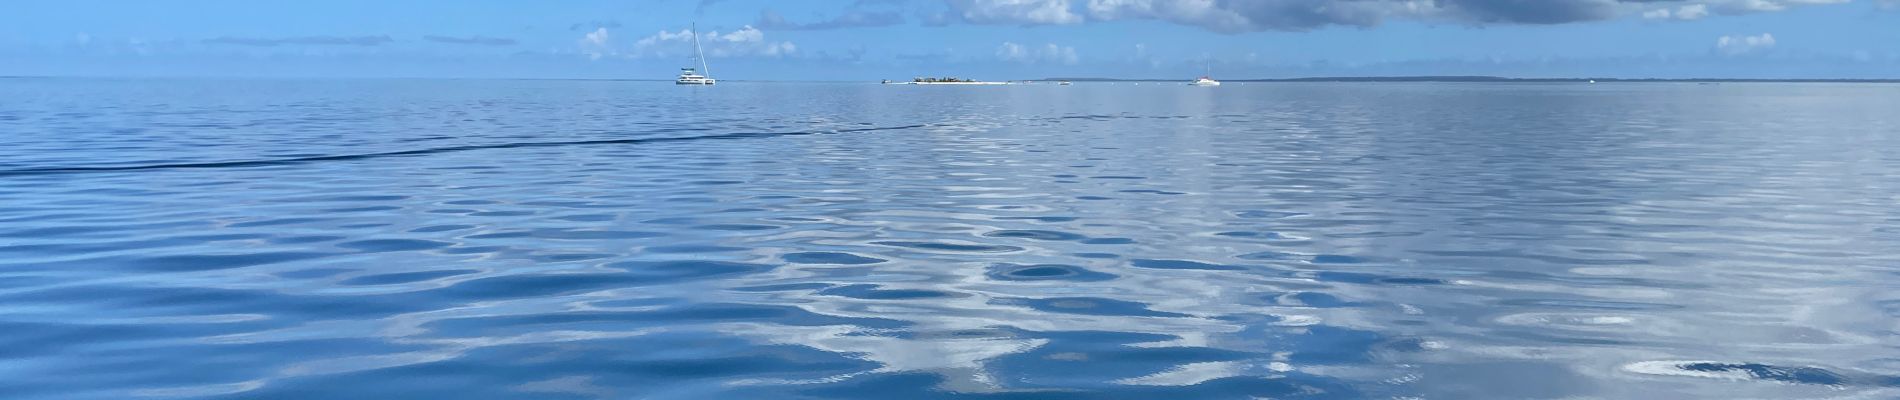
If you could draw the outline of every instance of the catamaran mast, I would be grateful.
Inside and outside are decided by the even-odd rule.
[[[697,34],[696,23],[692,23],[692,37],[695,48],[695,56],[701,64],[700,70],[702,76],[710,77],[711,75],[709,68],[707,65]]]

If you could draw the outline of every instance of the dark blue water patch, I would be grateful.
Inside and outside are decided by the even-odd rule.
[[[615,254],[601,253],[548,253],[538,252],[529,256],[528,259],[540,263],[553,263],[570,262],[610,258],[619,256]]]
[[[296,236],[276,237],[264,240],[273,244],[304,244],[326,242],[347,239],[347,237],[342,236],[320,235],[313,235],[309,236]]]
[[[1357,264],[1365,262],[1362,259],[1350,256],[1340,255],[1323,254],[1313,256],[1310,262],[1316,264]]]
[[[165,271],[203,271],[239,268],[305,260],[333,255],[333,253],[286,251],[236,254],[213,254],[175,255],[134,258],[129,263],[137,268]]]
[[[470,239],[488,239],[534,237],[538,238],[568,240],[616,240],[649,238],[665,236],[665,234],[653,232],[612,230],[564,229],[537,229],[525,231],[509,231],[472,235],[464,237]]]
[[[429,240],[409,239],[373,239],[347,242],[336,244],[340,247],[367,252],[392,252],[425,250],[446,247],[454,245],[453,243]]]
[[[1216,232],[1217,236],[1254,239],[1280,240],[1288,239],[1288,237],[1279,233],[1273,232],[1241,231]]]
[[[1199,270],[1240,270],[1245,268],[1237,266],[1213,264],[1201,262],[1184,260],[1144,259],[1136,259],[1131,261],[1131,265],[1139,268],[1162,269]]]
[[[1087,236],[1077,234],[1064,232],[1043,230],[998,230],[985,233],[981,236],[991,237],[1008,238],[1020,238],[1049,241],[1072,241],[1084,239]]]
[[[1147,179],[1146,177],[1138,176],[1093,176],[1089,178],[1093,179],[1120,180],[1138,180]]]
[[[1025,306],[1039,311],[1072,314],[1109,316],[1156,317],[1188,317],[1190,315],[1150,310],[1144,303],[1093,297],[1061,297],[1059,298],[998,298],[990,300],[989,304],[1016,306]]]
[[[366,203],[374,203],[404,200],[411,198],[410,196],[400,195],[325,195],[319,196],[274,199],[273,202],[287,202],[291,203],[312,202]]]
[[[1677,365],[1677,368],[1687,371],[1708,373],[1729,372],[1744,372],[1754,379],[1801,384],[1840,385],[1848,381],[1841,375],[1822,368],[1806,367],[1787,367],[1753,363],[1730,363],[1697,362]]]
[[[0,295],[0,303],[21,305],[42,304],[67,306],[82,305],[112,309],[116,312],[149,315],[190,315],[257,314],[285,321],[309,319],[379,318],[400,313],[443,308],[447,305],[428,297],[412,294],[344,296],[286,294],[277,289],[232,289],[172,287],[144,288],[124,286],[77,285],[52,289]]]
[[[1132,244],[1137,242],[1134,239],[1126,238],[1092,238],[1090,239],[1082,240],[1080,243],[1094,245],[1111,245]]]
[[[573,222],[607,222],[616,220],[619,216],[612,214],[583,214],[579,215],[571,215],[556,217],[553,219]]]
[[[1025,250],[1021,247],[1002,245],[960,244],[937,242],[900,241],[878,241],[871,244],[926,250],[979,253],[1003,253],[1020,251]]]
[[[1012,217],[995,217],[994,220],[1026,220],[1049,223],[1070,222],[1078,220],[1078,217],[1064,216],[1014,216]]]
[[[237,228],[258,227],[299,224],[306,224],[331,220],[328,218],[296,217],[298,218],[282,218],[251,221],[230,224],[229,227]]]
[[[499,204],[499,202],[491,200],[482,200],[477,199],[473,200],[460,200],[448,201],[441,203],[448,205],[484,205]]]
[[[467,225],[453,224],[451,225],[437,225],[421,227],[409,230],[409,232],[416,233],[426,233],[441,232],[461,230],[472,229],[478,227],[473,225]]]
[[[500,253],[509,250],[511,247],[503,246],[465,246],[461,247],[454,247],[438,250],[438,252],[445,254],[487,254]]]
[[[1110,200],[1114,199],[1110,197],[1098,196],[1077,196],[1074,198],[1081,200],[1099,201],[1100,200]]]
[[[1040,264],[1028,265],[1006,264],[997,264],[989,267],[986,275],[992,279],[1008,281],[1058,281],[1095,282],[1115,279],[1117,275],[1094,271],[1080,266],[1060,264]]]
[[[1503,305],[1513,306],[1549,308],[1608,310],[1617,310],[1628,311],[1677,309],[1683,307],[1678,305],[1652,303],[1609,301],[1561,299],[1511,299],[1498,302]]]
[[[291,279],[309,279],[324,278],[358,271],[357,269],[343,268],[310,268],[278,272],[271,274],[275,276]]]
[[[1082,258],[1095,259],[1113,259],[1120,258],[1121,255],[1109,253],[1098,253],[1089,252],[1085,253],[1075,253],[1071,255]]]
[[[697,322],[744,321],[750,322],[769,321],[776,325],[793,326],[857,326],[869,328],[891,329],[909,326],[904,322],[877,318],[843,317],[818,314],[794,306],[723,303],[693,303],[647,310],[599,310],[453,318],[434,321],[422,325],[451,336],[474,337],[508,333],[545,332],[551,325],[571,329],[595,329],[603,331],[624,331],[630,328],[657,326],[678,326]],[[661,351],[666,348],[655,348],[652,352]]]
[[[824,283],[794,283],[790,284],[765,285],[755,286],[750,286],[733,288],[728,290],[743,292],[776,292],[799,291],[810,291],[819,290],[835,286],[834,284]]]
[[[880,285],[866,284],[853,284],[824,289],[814,293],[820,295],[827,295],[872,300],[902,300],[963,297],[968,295],[943,291],[920,289],[881,289]]]
[[[430,290],[431,295],[473,301],[550,296],[596,291],[615,288],[632,287],[655,283],[658,279],[648,279],[627,274],[591,273],[566,273],[562,274],[530,274],[499,276],[473,279],[459,282],[451,286]]]
[[[1148,194],[1171,195],[1184,195],[1189,193],[1181,192],[1168,191],[1149,189],[1129,189],[1127,190],[1120,190],[1117,192],[1125,193]]]
[[[860,265],[880,263],[889,261],[885,259],[861,256],[853,254],[837,252],[799,252],[786,254],[780,257],[788,262],[802,264]]]
[[[1307,215],[1306,213],[1262,210],[1245,210],[1232,213],[1240,218],[1259,219],[1280,219],[1289,218]]]
[[[1259,252],[1244,254],[1236,256],[1236,258],[1247,260],[1275,261],[1294,260],[1300,260],[1307,259],[1308,256],[1300,254],[1271,251],[1263,251]]]
[[[498,239],[521,238],[533,237],[535,233],[528,231],[506,231],[500,232],[485,233],[465,236],[462,238],[471,239]]]
[[[360,276],[341,281],[337,284],[352,286],[400,284],[432,280],[448,277],[464,275],[480,272],[475,270],[459,269],[461,270],[448,270],[426,271],[384,274]]]
[[[474,214],[481,211],[472,209],[450,208],[444,209],[433,209],[427,210],[424,212],[435,214]]]
[[[468,213],[469,216],[482,217],[504,217],[527,216],[534,215],[537,213],[533,211],[482,211],[480,212]]]
[[[643,248],[645,252],[665,254],[686,254],[709,253],[721,253],[736,252],[748,250],[747,248],[726,246],[706,245],[665,245],[663,246],[654,246]]]
[[[1346,301],[1330,294],[1315,292],[1300,292],[1285,296],[1305,306],[1319,308],[1335,308],[1350,307],[1358,305],[1360,303]]]
[[[697,223],[699,221],[697,218],[685,217],[671,217],[667,218],[660,218],[641,221],[641,223],[667,225],[681,225]]]
[[[370,206],[354,207],[338,208],[322,210],[323,213],[341,213],[364,212],[390,211],[399,210],[403,207],[395,206],[388,206]]]
[[[1386,285],[1440,285],[1448,283],[1442,279],[1407,277],[1394,277],[1364,273],[1340,272],[1327,271],[1314,274],[1314,279],[1318,281],[1363,284]]]
[[[755,231],[781,229],[785,226],[756,224],[712,224],[695,226],[692,229],[722,231]]]
[[[1298,364],[1318,364],[1331,365],[1361,363],[1372,361],[1372,353],[1380,343],[1386,340],[1385,336],[1376,332],[1324,325],[1313,325],[1290,335],[1282,334],[1276,339],[1288,342],[1288,348],[1297,349],[1289,356],[1289,361]]]
[[[666,281],[693,279],[748,274],[768,271],[776,267],[772,265],[734,262],[693,260],[675,260],[673,261],[633,261],[608,264],[607,267],[627,270],[631,273],[644,279]]]

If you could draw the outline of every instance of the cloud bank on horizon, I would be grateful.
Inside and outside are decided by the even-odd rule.
[[[1064,25],[1100,21],[1135,20],[1159,20],[1226,33],[1266,31],[1300,31],[1332,26],[1372,27],[1389,20],[1402,19],[1465,24],[1557,24],[1606,20],[1622,16],[1635,15],[1650,18],[1698,19],[1711,15],[1736,15],[1787,10],[1791,7],[1846,3],[1851,0],[945,0],[950,8],[945,18],[973,24]]]
[[[1284,77],[1322,75],[1460,75],[1654,77],[1900,77],[1900,4],[1900,0],[805,0],[579,0],[538,4],[437,0],[391,3],[368,0],[281,3],[234,0],[181,0],[169,3],[131,3],[115,8],[89,7],[96,0],[28,1],[0,17],[11,32],[0,32],[0,57],[25,61],[0,65],[0,74],[217,74],[591,77],[665,74],[691,51],[689,25],[697,21],[706,52],[726,72],[768,79],[818,79],[949,74],[1020,77],[1061,76],[1158,77],[1200,73],[1210,68],[1229,76]]]

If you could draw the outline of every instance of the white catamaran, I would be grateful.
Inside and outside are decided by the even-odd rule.
[[[1196,86],[1220,86],[1222,83],[1211,78],[1211,61],[1208,61],[1207,74],[1189,83],[1189,85]]]
[[[676,80],[676,85],[712,85],[716,84],[716,80],[710,77],[710,71],[706,63],[697,35],[696,23],[691,28],[692,39],[695,50],[695,58],[699,64],[699,68],[688,67],[682,68],[679,76]]]

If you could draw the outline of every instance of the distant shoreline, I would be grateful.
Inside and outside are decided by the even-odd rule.
[[[1586,82],[1611,83],[1822,83],[1900,83],[1900,79],[1829,79],[1811,78],[1807,79],[1737,78],[1513,78],[1489,76],[1376,76],[1372,77],[1318,77],[1259,79],[1222,79],[1223,82],[1423,82],[1468,83],[1502,82],[1507,83],[1582,83]],[[1139,79],[1117,78],[1045,78],[1032,81],[1045,82],[1068,81],[1073,82],[1184,82],[1188,79]]]

